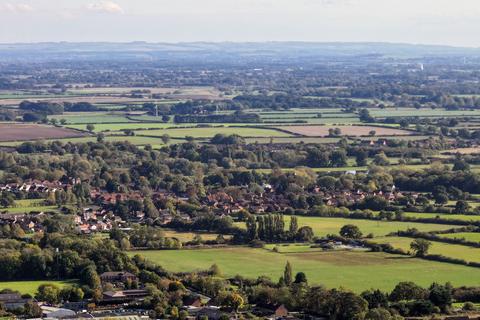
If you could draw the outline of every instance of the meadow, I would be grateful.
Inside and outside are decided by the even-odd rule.
[[[0,290],[9,289],[18,291],[22,294],[29,294],[33,296],[36,292],[39,286],[43,284],[52,284],[56,285],[61,288],[69,284],[73,284],[77,281],[72,280],[68,281],[58,281],[46,280],[44,281],[18,281],[4,282],[0,282]]]
[[[342,226],[349,224],[353,224],[359,227],[363,234],[366,235],[371,233],[375,236],[383,236],[390,233],[411,228],[416,228],[421,231],[426,231],[446,230],[456,227],[451,225],[416,223],[407,222],[389,221],[362,220],[360,219],[336,218],[320,217],[312,217],[298,216],[298,226],[310,226],[313,230],[316,236],[325,236],[329,234],[338,234]],[[285,220],[287,227],[290,219],[290,216],[285,216]]]
[[[137,251],[129,252],[130,255],[139,254],[173,272],[181,272],[205,270],[215,263],[219,266],[224,276],[231,277],[240,274],[249,278],[255,278],[262,275],[270,276],[274,282],[283,274],[283,270],[287,260],[292,264],[294,272],[305,272],[310,284],[320,284],[330,287],[344,287],[359,292],[372,288],[378,288],[384,290],[391,290],[399,281],[413,281],[426,287],[433,282],[443,283],[449,280],[454,286],[467,285],[471,286],[480,285],[480,269],[462,266],[382,253],[340,251],[330,252],[278,253],[263,249],[257,249],[242,247],[229,247],[216,249],[180,250],[148,251]]]
[[[429,250],[429,254],[436,254],[443,255],[449,257],[458,259],[462,259],[468,262],[475,262],[480,263],[480,248],[475,248],[467,246],[446,243],[431,241],[431,246]],[[415,239],[406,237],[385,237],[373,239],[375,242],[382,243],[387,243],[391,244],[395,248],[399,248],[409,252],[410,248],[410,244]]]
[[[460,233],[444,234],[440,235],[443,237],[455,239],[464,239],[468,241],[475,241],[480,243],[480,232],[473,232],[469,233],[465,232],[467,233]]]

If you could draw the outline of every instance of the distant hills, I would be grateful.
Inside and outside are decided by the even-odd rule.
[[[57,43],[7,44],[0,44],[0,62],[26,61],[85,60],[110,60],[162,61],[179,62],[193,61],[212,62],[233,62],[250,61],[277,62],[286,59],[302,60],[309,59],[319,60],[328,59],[350,59],[356,57],[390,59],[406,59],[432,57],[480,57],[480,48],[468,48],[432,45],[423,45],[388,43],[335,43],[284,42],[240,43],[228,42],[214,43],[204,42],[182,43],[149,43],[143,42],[121,43],[82,43],[61,42]]]

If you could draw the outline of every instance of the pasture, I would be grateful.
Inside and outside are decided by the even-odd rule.
[[[480,248],[475,248],[467,246],[446,243],[431,241],[432,244],[429,251],[429,254],[436,254],[443,255],[449,257],[458,259],[462,259],[468,262],[475,262],[480,263]],[[375,242],[382,243],[387,243],[391,244],[395,248],[399,248],[404,250],[408,252],[410,249],[410,244],[415,239],[406,237],[385,237],[381,238],[374,239]]]
[[[61,288],[65,286],[70,284],[74,284],[75,282],[74,280],[68,281],[61,281],[46,280],[42,281],[18,281],[4,282],[0,282],[0,290],[9,289],[18,291],[22,294],[29,294],[33,296],[36,292],[39,286],[43,284],[53,284]]]
[[[462,266],[382,253],[340,251],[330,252],[278,253],[263,249],[257,249],[242,247],[230,247],[217,249],[179,250],[145,251],[136,251],[128,253],[132,255],[139,254],[173,272],[183,272],[205,270],[215,263],[219,266],[224,276],[232,277],[238,274],[250,278],[266,275],[276,282],[282,274],[285,265],[288,260],[292,265],[294,273],[302,271],[306,273],[310,284],[322,284],[330,288],[342,286],[358,292],[372,288],[378,288],[384,290],[391,290],[399,281],[413,281],[423,286],[427,286],[434,282],[444,283],[449,280],[454,286],[467,285],[473,286],[480,284],[480,269]]]
[[[354,125],[350,126],[285,126],[279,127],[280,129],[291,132],[295,134],[306,136],[315,137],[324,137],[329,136],[329,129],[335,129],[337,128],[341,130],[340,136],[369,136],[371,131],[375,131],[376,135],[385,136],[407,135],[411,135],[412,132],[404,130],[399,129],[379,127],[369,126],[357,126]]]
[[[480,244],[480,232],[473,232],[469,233],[465,232],[467,233],[460,233],[444,234],[440,235],[443,237],[455,239],[464,239],[468,241],[472,241],[479,242]]]
[[[392,221],[381,221],[356,219],[340,218],[316,217],[312,217],[298,216],[298,224],[300,227],[305,226],[310,226],[313,230],[316,236],[325,236],[329,234],[334,234],[338,235],[339,231],[344,225],[351,224],[358,226],[364,235],[372,233],[375,237],[383,236],[393,232],[404,230],[411,228],[416,228],[421,231],[426,231],[446,230],[456,227],[452,225],[430,224]],[[285,220],[287,227],[290,220],[290,216],[285,216]]]

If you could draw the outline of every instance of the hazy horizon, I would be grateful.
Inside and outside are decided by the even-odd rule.
[[[270,42],[274,41],[323,42],[373,42],[480,47],[480,40],[475,33],[480,27],[480,20],[476,18],[480,12],[480,2],[473,0],[460,0],[453,2],[449,0],[302,0],[294,1],[286,0],[139,0],[134,2],[126,0],[19,0],[0,0],[0,43],[79,42],[128,42],[143,41],[151,43],[212,42]]]

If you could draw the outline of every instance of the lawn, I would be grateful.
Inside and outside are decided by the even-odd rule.
[[[184,272],[208,269],[214,263],[218,264],[225,277],[231,277],[240,274],[246,277],[253,278],[263,275],[269,276],[275,281],[282,275],[284,267],[288,260],[292,264],[294,272],[305,272],[310,284],[322,284],[328,287],[338,287],[342,286],[360,292],[367,289],[374,288],[385,290],[391,290],[399,281],[413,281],[423,286],[427,286],[434,282],[444,283],[449,280],[455,286],[467,285],[471,286],[480,285],[480,269],[456,265],[381,253],[349,252],[345,251],[298,253],[277,253],[267,250],[242,247],[230,247],[217,249],[179,250],[147,251],[131,252],[131,255],[140,254],[173,272]]]
[[[37,290],[38,287],[43,284],[54,284],[60,287],[63,287],[69,284],[74,284],[75,282],[74,280],[66,281],[56,281],[46,280],[44,281],[20,281],[4,282],[0,282],[0,290],[6,289],[10,289],[18,291],[23,294],[29,294],[33,296]]]
[[[475,262],[480,263],[480,248],[476,248],[460,245],[451,244],[431,241],[432,244],[429,251],[429,254],[438,254],[454,258],[461,259],[465,260],[469,262]],[[393,247],[402,249],[406,251],[410,251],[410,244],[415,239],[406,237],[385,237],[381,238],[378,238],[373,241],[383,243],[390,243]]]
[[[405,222],[389,221],[382,221],[366,220],[342,218],[310,217],[298,216],[298,222],[299,226],[311,226],[316,236],[325,236],[328,234],[338,234],[342,226],[349,224],[353,224],[358,226],[365,236],[371,232],[375,236],[383,236],[392,232],[396,232],[400,230],[406,230],[410,228],[416,228],[421,231],[447,230],[456,227],[452,225],[430,224]],[[287,227],[290,219],[289,216],[285,216],[285,220]]]

